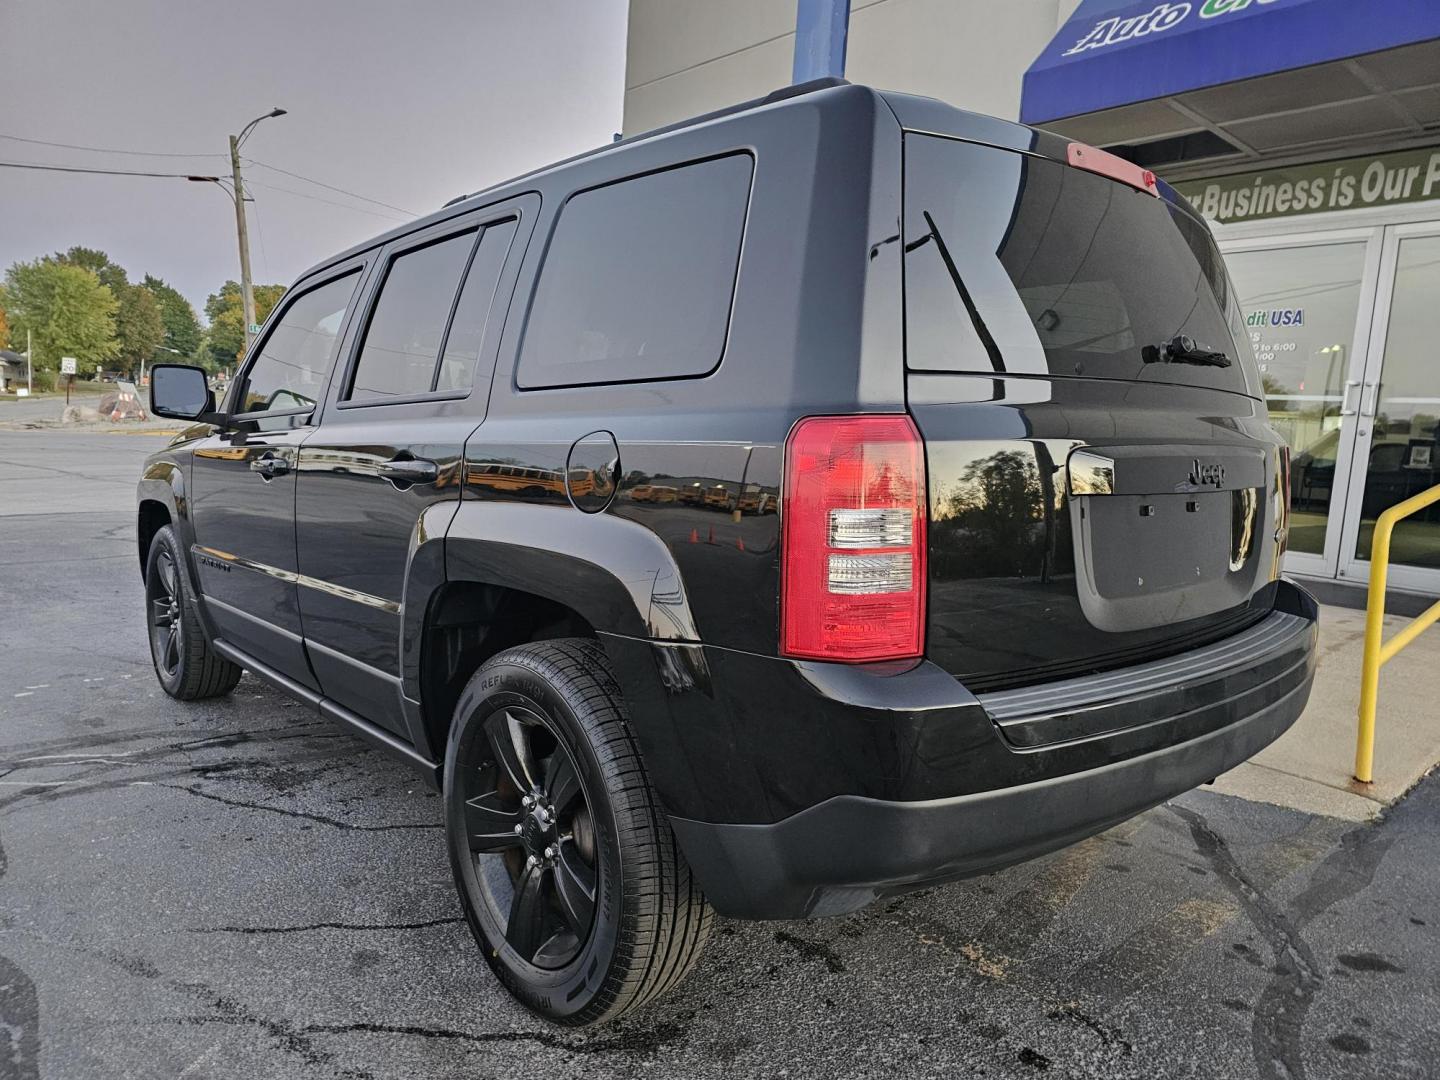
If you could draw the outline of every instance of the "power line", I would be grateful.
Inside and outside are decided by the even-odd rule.
[[[268,264],[268,254],[266,250],[261,221],[258,201],[252,200],[251,207],[255,220],[257,234],[260,242],[261,254],[265,277],[270,277],[270,272]]]
[[[392,214],[383,213],[313,195],[311,194],[269,184],[247,181],[245,185],[246,189],[257,188],[270,191],[279,192],[364,214],[390,220],[403,222],[409,220]]]
[[[180,173],[167,173],[104,169],[17,162],[0,161],[0,167],[91,174],[212,181],[219,177],[203,176]]]
[[[212,153],[180,154],[115,149],[57,142],[0,134],[0,139],[53,147],[103,153],[137,156],[171,158],[226,157],[226,154]]]
[[[73,166],[62,166],[31,163],[0,161],[0,168],[12,168],[86,174],[193,180],[219,183],[221,178],[178,173],[168,173],[122,170],[99,169]],[[394,221],[404,222],[408,219],[368,209],[273,185],[252,182],[248,186],[282,193],[318,202],[359,213]]]
[[[252,158],[245,159],[251,164],[275,171],[353,198],[397,211],[410,217],[419,216],[413,211],[364,196],[269,164]]]
[[[5,134],[0,134],[1,139],[36,145],[99,153],[162,158],[226,158],[226,154],[210,153],[185,154],[116,149],[36,139]],[[412,218],[418,215],[413,211],[361,195],[255,159],[246,158],[250,163],[359,200],[393,210]],[[124,171],[74,168],[68,169],[58,166],[52,166],[56,171],[95,172],[111,172],[118,175],[132,175]]]

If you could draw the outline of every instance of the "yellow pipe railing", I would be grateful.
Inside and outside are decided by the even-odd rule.
[[[1373,782],[1374,737],[1380,668],[1419,636],[1426,628],[1440,620],[1440,601],[1409,623],[1388,642],[1382,642],[1383,625],[1391,536],[1396,523],[1440,500],[1440,484],[1383,511],[1377,519],[1373,534],[1365,635],[1354,778],[1363,783]]]

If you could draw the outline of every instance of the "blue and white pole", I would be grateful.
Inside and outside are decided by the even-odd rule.
[[[797,0],[796,33],[792,77],[792,83],[797,84],[825,77],[844,77],[845,69],[850,0]]]

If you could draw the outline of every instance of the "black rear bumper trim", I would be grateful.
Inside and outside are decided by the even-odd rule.
[[[787,919],[850,913],[882,896],[977,874],[1036,857],[1101,831],[1210,780],[1254,755],[1290,727],[1308,700],[1313,666],[1302,682],[1258,712],[1194,740],[1087,771],[1001,789],[923,802],[889,802],[857,796],[838,796],[772,825],[731,825],[672,818],[672,826],[712,905],[723,915],[756,919]]]

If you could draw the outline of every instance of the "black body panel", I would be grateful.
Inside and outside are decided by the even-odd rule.
[[[192,498],[189,509],[196,540],[191,556],[199,589],[220,637],[229,641],[300,683],[314,689],[317,685],[306,658],[301,634],[295,534],[296,465],[300,447],[313,431],[306,426],[285,431],[252,435],[242,442],[212,434],[190,450]],[[282,470],[271,476],[259,471],[272,462]]]
[[[1299,715],[1314,667],[1314,606],[1279,576],[1278,444],[1257,398],[1219,388],[1034,373],[919,373],[906,371],[902,165],[907,130],[1065,161],[1065,140],[914,98],[843,85],[783,96],[620,143],[470,197],[328,261],[300,280],[297,291],[348,268],[360,272],[323,397],[287,430],[236,437],[198,428],[156,456],[140,486],[141,523],[172,520],[190,552],[204,618],[220,652],[419,767],[433,783],[459,690],[483,659],[519,641],[593,634],[614,666],[648,775],[705,890],[726,913],[781,917],[850,909],[875,895],[983,869],[1064,844],[1207,779],[1264,746]],[[930,510],[928,643],[923,661],[852,666],[779,657],[781,483],[787,434],[805,416],[910,413],[926,443]],[[573,195],[741,156],[751,170],[725,170],[724,183],[748,183],[739,234],[733,294],[703,313],[707,349],[724,339],[718,363],[679,363],[672,375],[628,382],[660,355],[594,325],[534,337],[550,351],[531,389],[517,373],[549,258]],[[468,390],[442,393],[443,339],[429,390],[386,398],[383,379],[346,401],[372,309],[396,252],[502,218],[515,225]],[[946,501],[990,463],[1021,470],[1023,495],[995,516],[954,514]],[[1249,633],[1254,652],[1159,686],[1152,663]],[[1115,537],[1144,547],[1145,583],[1131,585],[1110,550]],[[622,251],[632,263],[683,266],[652,237]],[[266,483],[248,468],[274,442],[292,469]],[[1221,521],[1253,525],[1233,552]],[[396,348],[408,365],[430,345],[414,338]],[[1004,696],[1033,683],[1043,702]],[[588,373],[617,357],[614,382]],[[1195,482],[1172,475],[1191,457]]]
[[[1288,729],[1306,705],[1314,663],[1281,694],[1209,734],[1083,772],[955,797],[919,802],[891,802],[855,796],[838,796],[773,826],[716,824],[672,818],[673,829],[716,911],[735,918],[790,919],[851,913],[880,897],[998,869],[1045,854],[1102,831],[1214,777],[1253,756]]]
[[[931,502],[928,656],[976,692],[1082,675],[1198,647],[1245,628],[1273,607],[1271,584],[1279,573],[1278,440],[1268,426],[1263,404],[1249,397],[1216,391],[1099,380],[911,374],[910,408],[926,440]],[[1113,491],[1103,496],[1072,496],[1066,465],[1078,449],[1115,463]],[[1245,556],[1233,570],[1229,559],[1236,493],[1255,491],[1254,503],[1240,508],[1254,523]],[[1230,461],[1225,490],[1186,483],[1193,458]],[[1090,520],[1081,520],[1079,502],[1087,502]]]
[[[845,795],[904,802],[949,798],[1091,770],[1203,735],[1282,694],[1313,663],[1315,607],[1309,596],[1288,582],[1279,582],[1273,596],[1280,614],[1299,618],[1258,653],[1247,654],[1158,696],[1131,686],[1149,677],[1147,664],[1079,681],[1094,729],[1052,738],[1043,731],[1066,725],[1068,716],[1042,710],[1009,719],[1012,736],[1008,739],[984,702],[930,660],[912,665],[849,665],[792,661],[709,647],[665,645],[606,635],[603,639],[623,684],[653,780],[672,814],[697,820],[761,824],[777,822],[827,799]],[[1033,746],[1013,745],[1028,722]],[[1080,713],[1083,706],[1071,702],[1067,713]]]

